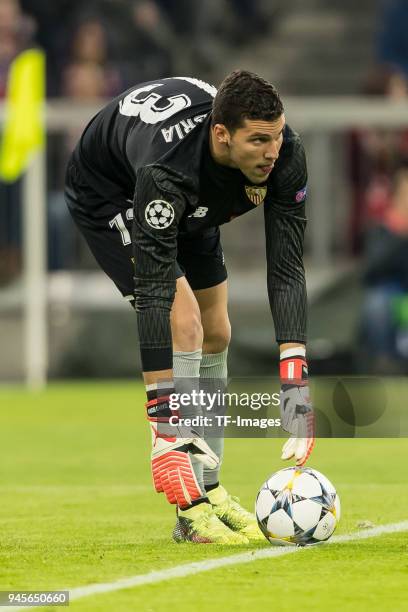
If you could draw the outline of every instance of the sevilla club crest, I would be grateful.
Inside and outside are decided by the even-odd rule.
[[[259,187],[249,186],[245,186],[246,195],[253,204],[257,206],[263,203],[266,196],[267,190],[266,186]]]

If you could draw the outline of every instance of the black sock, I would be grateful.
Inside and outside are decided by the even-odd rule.
[[[208,485],[205,485],[205,491],[208,492],[218,487],[219,486],[219,482],[216,482],[216,483]]]
[[[183,511],[189,510],[189,509],[202,503],[210,503],[208,498],[206,497],[202,497],[194,501],[189,505],[179,509]]]

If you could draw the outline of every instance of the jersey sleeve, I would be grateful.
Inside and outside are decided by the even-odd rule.
[[[135,272],[134,279],[135,301],[143,371],[172,369],[172,340],[170,322],[170,315],[176,288],[176,266],[178,225],[186,206],[186,199],[177,183],[177,176],[172,176],[162,167],[148,166],[138,169],[136,176],[136,187],[134,199],[134,216],[132,238]]]
[[[268,295],[275,328],[277,343],[294,342],[306,343],[307,307],[307,299],[303,255],[304,233],[306,224],[305,207],[307,176],[307,169],[304,148],[297,134],[291,146],[290,154],[279,160],[279,166],[272,183],[272,198],[266,202],[264,209],[265,221]]]

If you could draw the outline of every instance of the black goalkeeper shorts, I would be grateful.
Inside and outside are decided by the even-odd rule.
[[[77,226],[86,240],[90,249],[101,268],[113,281],[124,297],[130,301],[134,298],[134,270],[131,238],[132,216],[133,211],[131,201],[128,210],[110,201],[106,201],[83,181],[76,166],[72,165],[67,170],[65,197],[70,212]],[[213,227],[192,236],[181,235],[178,240],[178,252],[176,266],[176,278],[185,277],[193,290],[204,289],[215,286],[226,280],[227,275],[218,227]]]

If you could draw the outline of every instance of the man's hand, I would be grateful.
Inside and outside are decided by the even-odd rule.
[[[303,466],[313,450],[315,442],[315,422],[313,410],[309,395],[307,372],[307,364],[302,350],[297,353],[296,349],[288,349],[281,354],[280,369],[281,385],[280,401],[281,421],[283,429],[293,435],[283,446],[281,459],[287,460],[295,457],[296,465]]]
[[[193,428],[178,425],[179,414],[169,408],[169,397],[163,397],[147,402],[147,417],[150,423],[152,432],[152,449],[151,460],[153,480],[156,491],[165,493],[169,503],[176,504],[181,508],[188,506],[193,501],[204,495],[197,482],[191,462],[191,454],[207,467],[212,469],[218,466],[219,458]]]
[[[282,427],[293,436],[283,445],[281,458],[285,460],[295,458],[296,464],[300,466],[304,464],[310,455],[313,449],[315,441],[314,434],[314,414],[312,406],[310,402],[308,386],[302,386],[283,384],[281,388],[281,394],[280,398]]]

